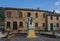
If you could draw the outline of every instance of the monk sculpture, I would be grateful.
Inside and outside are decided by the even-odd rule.
[[[35,26],[33,21],[33,17],[31,16],[29,17],[28,18],[28,34],[27,38],[36,38],[35,32],[34,29],[35,27],[33,26]]]

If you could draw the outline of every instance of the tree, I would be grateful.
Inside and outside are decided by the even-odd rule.
[[[3,22],[5,17],[3,13],[0,13],[0,17],[2,20]]]
[[[4,17],[5,19],[4,13],[0,12],[0,26],[4,26]]]

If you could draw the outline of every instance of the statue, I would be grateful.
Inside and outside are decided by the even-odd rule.
[[[35,32],[34,29],[34,25],[35,27],[32,17],[33,16],[29,17],[28,18],[28,34],[27,38],[36,38]]]
[[[28,29],[34,29],[34,24],[31,16],[30,18],[29,16],[28,21]]]

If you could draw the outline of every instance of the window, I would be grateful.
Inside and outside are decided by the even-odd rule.
[[[23,22],[20,22],[19,26],[22,27],[23,27]]]
[[[10,22],[7,22],[7,28],[10,28]]]
[[[36,19],[38,17],[38,13],[35,13]]]
[[[17,22],[13,22],[13,30],[17,30]]]
[[[59,20],[58,16],[57,15],[57,20]]]
[[[59,23],[57,23],[57,27],[59,27]]]
[[[19,12],[19,18],[22,18],[22,12]]]
[[[45,27],[45,23],[43,23],[43,27]]]
[[[29,13],[28,11],[27,17],[30,17],[31,15],[30,11]]]
[[[53,20],[53,17],[51,15],[51,20]]]
[[[38,23],[35,23],[35,27],[38,27]]]
[[[45,18],[45,12],[43,15],[43,18]]]
[[[7,12],[7,17],[10,18],[11,16],[11,12]]]

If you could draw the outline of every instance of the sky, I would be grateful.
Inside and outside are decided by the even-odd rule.
[[[50,11],[54,10],[58,13],[60,13],[60,0],[0,0],[0,7],[7,7],[20,8],[27,8],[31,9],[29,8],[37,9],[38,8],[42,10],[49,10]]]

